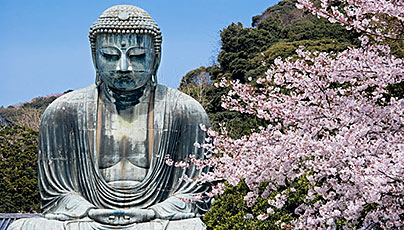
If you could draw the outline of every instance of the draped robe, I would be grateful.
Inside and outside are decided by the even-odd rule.
[[[167,164],[166,160],[170,157],[174,162],[183,160],[195,154],[196,158],[203,158],[203,149],[195,147],[194,142],[202,143],[205,139],[205,132],[199,128],[200,124],[210,126],[206,113],[198,102],[187,95],[175,90],[157,84],[155,92],[154,107],[154,140],[151,164],[146,176],[141,182],[129,188],[120,188],[109,185],[101,175],[98,165],[98,158],[96,150],[97,138],[97,109],[98,89],[93,85],[87,88],[75,91],[62,96],[53,102],[42,115],[39,139],[38,169],[39,175],[39,184],[42,202],[42,210],[44,214],[61,215],[66,216],[68,220],[64,222],[60,220],[48,220],[44,218],[34,218],[24,221],[17,221],[16,227],[25,226],[21,229],[43,229],[29,226],[39,226],[48,225],[50,229],[60,229],[56,226],[66,226],[66,222],[84,220],[80,228],[70,226],[70,229],[110,229],[107,225],[97,224],[85,216],[88,208],[118,209],[137,208],[148,208],[154,210],[159,217],[168,221],[175,219],[177,213],[190,213],[203,214],[209,207],[209,200],[202,200],[191,203],[186,200],[206,191],[207,187],[200,185],[196,182],[188,182],[181,180],[185,175],[191,178],[197,177],[203,171],[192,165],[186,168],[180,168]],[[121,229],[133,229],[130,225]]]

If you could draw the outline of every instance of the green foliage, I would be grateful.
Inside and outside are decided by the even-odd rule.
[[[238,79],[244,82],[245,80],[245,74],[251,67],[249,60],[256,56],[259,53],[265,50],[278,40],[275,35],[277,31],[269,31],[264,29],[250,28],[244,28],[241,23],[237,24],[233,23],[221,32],[222,50],[218,57],[218,61],[220,64],[220,71],[216,72],[212,77],[213,80],[219,80],[224,77],[234,79]],[[277,25],[274,21],[273,26]]]
[[[236,230],[253,229],[282,229],[279,224],[284,222],[287,226],[292,220],[296,219],[295,209],[301,204],[302,204],[307,194],[310,184],[305,177],[301,177],[289,185],[279,188],[277,191],[273,192],[266,198],[259,197],[256,202],[252,207],[248,207],[244,197],[249,190],[246,184],[242,181],[236,186],[232,186],[228,185],[224,193],[216,199],[210,211],[204,215],[203,220],[209,230],[223,230],[232,229]],[[275,199],[275,196],[283,192],[285,192],[289,197],[282,208],[278,209],[274,206],[270,206],[268,202],[269,199]],[[273,214],[269,215],[267,219],[263,221],[257,219],[257,215],[265,214],[268,208],[272,208],[274,210]],[[260,186],[264,189],[265,185],[264,184]]]
[[[238,79],[245,82],[245,73],[252,67],[249,62],[249,59],[251,59],[279,40],[276,36],[277,32],[278,31],[254,28],[243,28],[242,23],[237,24],[233,23],[221,32],[222,50],[219,55],[218,58],[221,70],[219,74],[213,77],[214,80],[217,80],[226,74],[233,79]],[[271,26],[272,24],[275,28],[277,25],[276,21],[272,21]]]
[[[2,126],[0,129],[0,213],[28,212],[39,211],[40,207],[40,199],[37,181],[37,160],[38,138],[38,132],[28,128],[15,126]]]
[[[331,39],[325,38],[327,39],[311,40],[305,40],[288,42],[284,41],[279,42],[275,44],[265,51],[264,50],[263,55],[255,57],[254,61],[258,60],[273,63],[273,59],[274,60],[279,57],[284,59],[288,57],[292,57],[296,55],[295,50],[302,46],[304,46],[308,51],[331,52],[339,52],[344,50],[350,46],[351,44],[347,42],[339,42],[335,39]]]
[[[229,133],[230,137],[235,138],[240,138],[243,136],[251,134],[251,132],[259,127],[264,127],[268,125],[266,121],[258,118],[252,115],[245,114],[241,114],[237,112],[227,111],[222,111],[224,112],[212,113],[208,114],[210,120],[213,121],[226,121],[226,128]],[[213,129],[219,130],[219,122],[212,123]]]
[[[311,15],[305,19],[300,19],[295,21],[291,24],[284,27],[282,31],[282,38],[288,41],[313,40],[317,40],[325,38],[334,39],[340,42],[348,42],[355,45],[360,45],[359,41],[357,40],[358,34],[354,32],[347,31],[346,29],[341,26],[337,24],[330,24],[327,20],[323,19],[319,19]]]

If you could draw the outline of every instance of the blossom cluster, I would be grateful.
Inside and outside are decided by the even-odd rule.
[[[348,28],[346,29],[354,29],[360,32],[364,32],[368,34],[375,35],[381,39],[385,37],[392,38],[396,38],[398,34],[400,34],[402,30],[402,26],[401,22],[404,21],[404,2],[401,0],[320,0],[320,7],[317,7],[313,0],[297,0],[297,8],[309,10],[311,13],[320,17],[327,18],[332,23],[338,23]]]
[[[259,196],[267,197],[280,186],[284,186],[302,176],[306,177],[311,185],[304,202],[294,211],[300,217],[291,224],[297,229],[334,229],[338,223],[347,228],[370,228],[377,225],[384,229],[404,228],[403,218],[404,214],[404,99],[386,96],[388,86],[404,82],[404,60],[392,55],[387,45],[369,44],[367,37],[362,36],[362,46],[351,48],[339,53],[308,52],[303,47],[297,50],[298,59],[277,59],[266,73],[266,77],[256,80],[260,88],[234,81],[221,80],[219,86],[232,88],[224,97],[222,106],[228,109],[254,115],[269,122],[268,127],[261,127],[250,135],[237,139],[230,138],[223,125],[220,131],[207,130],[210,142],[199,145],[207,149],[210,155],[203,161],[193,160],[201,166],[208,165],[213,167],[213,171],[202,175],[199,180],[203,182],[226,181],[234,186],[243,179],[251,190],[245,198],[248,205],[253,205]],[[384,32],[363,19],[377,20],[377,15],[385,14],[403,22],[403,1],[371,0],[343,0],[344,8],[329,7],[333,0],[322,0],[319,9],[310,0],[298,0],[298,7],[303,7],[318,15],[374,35],[375,31]],[[286,193],[282,193],[269,200],[269,207],[266,213],[257,217],[263,220],[275,210],[281,209],[288,197]],[[210,195],[220,194],[224,189],[224,185],[220,182],[213,189]],[[268,184],[263,192],[258,189],[263,182]]]

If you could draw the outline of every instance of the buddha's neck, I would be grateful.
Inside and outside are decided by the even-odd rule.
[[[147,100],[149,97],[153,88],[153,86],[150,81],[144,85],[144,86],[132,91],[121,91],[114,89],[110,88],[105,84],[101,84],[100,87],[100,91],[101,97],[105,102],[114,103],[116,106],[118,110],[124,110],[130,107],[135,106],[140,102]]]

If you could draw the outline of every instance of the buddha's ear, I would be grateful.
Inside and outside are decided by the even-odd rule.
[[[95,69],[96,75],[95,83],[97,87],[102,83],[98,69],[96,58],[96,52],[95,47],[93,52],[92,50],[92,57],[93,65]]]
[[[160,54],[162,53],[157,53],[159,54],[155,55],[153,69],[153,73],[151,77],[152,77],[152,83],[155,87],[157,84],[157,73],[161,58]]]
[[[97,69],[96,58],[96,54],[94,53],[97,51],[95,51],[93,52],[92,53],[92,60],[94,68]]]

